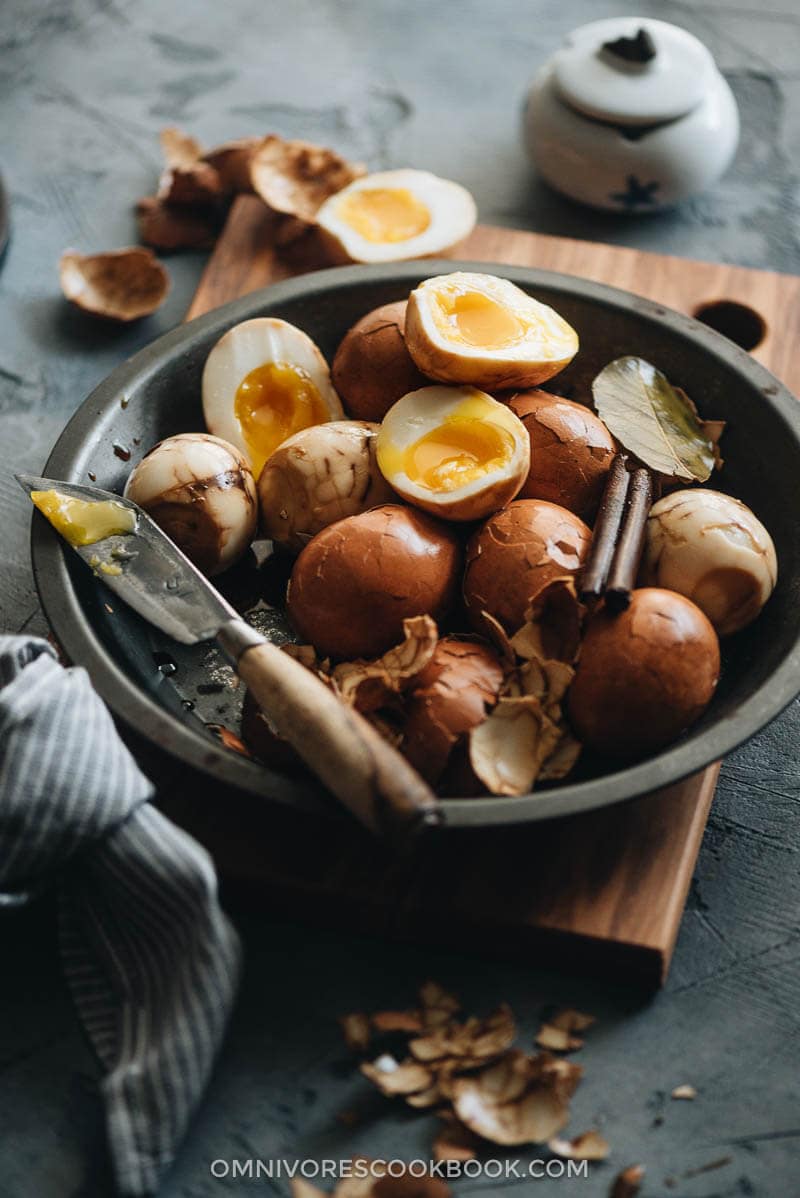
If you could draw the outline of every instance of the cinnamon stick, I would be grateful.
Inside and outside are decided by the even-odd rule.
[[[653,479],[649,470],[640,466],[631,473],[624,518],[605,591],[606,606],[615,613],[625,610],[629,605],[644,548],[647,518],[653,502]]]
[[[612,464],[606,483],[593,533],[592,541],[586,565],[583,572],[580,597],[586,603],[599,600],[604,592],[614,557],[618,538],[625,510],[625,504],[631,477],[627,468],[627,454],[617,454]]]

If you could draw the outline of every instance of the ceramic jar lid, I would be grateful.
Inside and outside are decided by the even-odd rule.
[[[687,31],[665,22],[646,18],[624,17],[596,21],[581,27],[570,34],[564,46],[553,59],[554,81],[561,98],[577,110],[593,118],[618,125],[636,126],[655,124],[684,116],[702,102],[716,68],[712,56],[703,43]]]

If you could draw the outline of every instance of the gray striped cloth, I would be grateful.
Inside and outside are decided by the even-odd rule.
[[[161,1174],[172,1161],[193,1110],[204,1089],[231,1010],[240,970],[239,939],[219,907],[214,868],[205,850],[151,806],[152,788],[119,738],[109,714],[81,668],[62,669],[45,640],[0,635],[0,892],[0,905],[20,903],[54,883],[58,886],[60,934],[65,972],[78,1014],[106,1071],[101,1083],[112,1160],[119,1192],[131,1196],[155,1193]]]

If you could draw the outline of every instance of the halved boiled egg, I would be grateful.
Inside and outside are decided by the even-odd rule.
[[[202,376],[202,395],[204,416],[208,431],[235,445],[248,459],[257,478],[265,462],[285,439],[304,428],[344,417],[341,402],[331,382],[328,366],[319,349],[306,334],[286,321],[275,318],[255,318],[233,326],[216,344],[209,354]]]
[[[408,502],[447,519],[467,521],[484,518],[511,501],[528,475],[530,460],[530,439],[523,424],[510,408],[473,387],[431,386],[409,393],[394,404],[387,413],[378,432],[376,451],[379,468],[390,485]]]
[[[438,255],[453,247],[471,232],[477,220],[477,210],[471,194],[459,184],[421,170],[404,169],[371,174],[356,180],[329,198],[317,212],[316,222],[343,256],[353,262],[375,263]]]
[[[421,372],[443,382],[468,383],[491,390],[537,386],[563,369],[578,351],[578,335],[555,310],[538,301],[507,280],[487,274],[457,272],[425,280],[409,296],[404,334],[408,349]]]

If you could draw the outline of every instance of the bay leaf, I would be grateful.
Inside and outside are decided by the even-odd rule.
[[[653,470],[666,476],[687,481],[706,482],[718,461],[715,446],[690,400],[680,389],[673,386],[662,372],[645,360],[634,356],[625,356],[612,361],[594,379],[592,388],[596,410],[613,435],[623,447]]]

